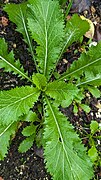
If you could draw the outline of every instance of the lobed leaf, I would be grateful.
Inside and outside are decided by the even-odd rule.
[[[98,46],[91,46],[91,49],[90,47],[88,52],[87,50],[87,52],[82,54],[80,58],[76,61],[74,61],[70,68],[65,72],[59,80],[66,79],[70,78],[69,77],[73,78],[80,77],[80,74],[81,76],[84,72],[85,74],[89,72],[90,75],[90,73],[92,74],[93,72],[93,78],[95,74],[95,78],[99,72],[100,75],[101,73],[100,74],[101,70],[100,72],[101,66],[101,42],[100,42],[96,45]],[[93,84],[93,80],[92,78],[92,82]],[[91,81],[91,76],[90,79]],[[88,78],[89,80],[89,77]]]
[[[92,95],[96,98],[100,98],[101,94],[101,92],[97,87],[93,87],[92,86],[88,87],[88,89]]]
[[[7,126],[7,125],[4,126],[0,124],[0,160],[3,160],[6,155],[8,151],[9,143],[11,136],[14,135],[17,128],[17,123],[13,123],[12,121],[12,123]]]
[[[58,1],[44,0],[29,0],[29,1],[31,5],[28,5],[28,8],[29,6],[31,12],[28,18],[28,25],[30,32],[31,30],[32,37],[38,44],[36,51],[38,64],[40,68],[40,72],[49,79],[49,77],[50,73],[54,66],[55,62],[56,62],[60,52],[61,48],[61,42],[63,38],[64,34],[63,29],[64,27],[63,22],[63,18],[62,14],[60,10]]]
[[[16,30],[21,33],[22,33],[23,37],[24,37],[24,41],[28,44],[29,50],[34,60],[35,63],[34,54],[32,43],[32,40],[30,34],[28,30],[27,23],[27,17],[28,13],[27,10],[27,6],[28,2],[24,2],[26,3],[16,4],[7,4],[5,5],[4,9],[7,13],[9,15],[9,19],[14,23],[17,25],[17,26]]]
[[[22,141],[18,149],[19,151],[19,152],[23,153],[29,150],[33,144],[34,138],[35,138],[35,134],[31,135],[31,136],[26,138],[26,139]]]
[[[100,86],[101,84],[101,73],[99,72],[95,72],[91,71],[89,72],[85,72],[85,77],[78,82],[77,85],[78,86],[83,86],[87,85]]]
[[[30,111],[28,113],[20,117],[21,121],[34,122],[38,119],[38,115],[34,112]]]
[[[71,102],[72,102],[72,101],[76,95],[77,95],[79,91],[77,87],[76,86],[72,84],[68,84],[64,82],[61,81],[57,82],[59,81],[54,81],[52,82],[47,85],[47,89],[46,89],[45,93],[52,98],[54,98],[59,104],[63,105],[65,102],[63,101]]]
[[[76,14],[75,14],[70,18],[72,19],[68,20],[66,25],[65,32],[64,43],[60,54],[60,58],[66,48],[68,48],[72,43],[77,41],[81,39],[80,38],[89,30],[89,25],[87,21],[83,20]]]
[[[37,125],[36,127],[34,124],[29,125],[31,126],[27,126],[23,129],[22,134],[25,136],[30,136],[35,133],[36,129]]]
[[[77,134],[73,131],[73,128],[69,123],[63,114],[58,110],[54,104],[52,104],[46,97],[46,100],[45,127],[44,137],[45,141],[44,154],[46,161],[46,167],[53,177],[54,180],[68,180],[80,180],[84,180],[91,179],[93,175],[92,164],[89,158],[86,154],[86,150],[82,144],[81,145],[80,139]]]
[[[19,60],[15,61],[14,55],[12,50],[9,54],[7,48],[7,44],[4,39],[1,39],[0,37],[0,46],[1,44],[0,53],[0,68],[4,68],[5,71],[10,72],[14,72],[15,74],[19,74],[17,75],[24,77],[22,78],[27,78],[30,82],[31,80],[26,74],[25,72],[24,74],[24,71],[23,66],[22,68]]]
[[[7,91],[1,91],[0,94],[0,123],[5,124],[9,124],[14,121],[17,121],[19,116],[24,115],[22,114],[26,114],[30,111],[29,110],[37,100],[39,96],[40,93],[38,89],[32,87],[26,86],[24,87],[17,88]]]

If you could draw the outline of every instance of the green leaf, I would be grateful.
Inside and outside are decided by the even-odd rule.
[[[33,122],[35,122],[38,118],[37,114],[35,112],[29,111],[27,114],[21,117],[20,117],[22,121]]]
[[[33,144],[34,138],[35,138],[35,134],[33,134],[33,135],[29,137],[24,140],[23,140],[18,149],[19,151],[19,152],[23,153],[29,150]]]
[[[46,77],[42,74],[36,73],[38,74],[34,74],[32,77],[33,83],[35,84],[37,88],[41,90],[45,90],[46,84],[47,86]]]
[[[22,134],[25,136],[32,136],[30,135],[35,134],[36,128],[37,127],[33,124],[29,126],[28,126],[23,129]]]
[[[73,110],[74,114],[77,114],[78,112],[78,108],[76,104],[74,104],[74,106]]]
[[[90,126],[91,133],[93,134],[98,130],[99,126],[98,122],[93,120],[92,119]]]
[[[73,131],[73,128],[69,123],[64,115],[60,112],[58,110],[53,101],[53,105],[46,97],[46,106],[45,113],[46,111],[45,117],[45,128],[44,137],[45,141],[44,154],[46,161],[46,167],[53,177],[54,180],[75,180],[84,180],[91,179],[93,175],[92,164],[89,158],[86,154],[86,150],[82,144],[81,145],[80,139],[77,134]]]
[[[26,78],[30,81],[32,82],[30,78],[24,73],[24,70],[22,66],[21,68],[21,65],[18,59],[16,62],[14,56],[13,51],[12,51],[9,53],[8,54],[7,45],[4,39],[3,38],[1,39],[0,37],[0,47],[1,45],[0,50],[0,68],[5,68],[4,70],[8,72],[15,72],[13,73],[18,74],[24,78]]]
[[[27,16],[27,2],[19,4],[13,4],[15,3],[11,4],[6,4],[4,8],[3,7],[4,11],[6,11],[9,16],[9,18],[12,22],[16,24],[17,26],[16,30],[21,33],[22,33],[26,41],[27,42],[28,42],[28,38],[29,38],[28,32],[26,24]]]
[[[54,82],[52,82],[47,85],[47,89],[46,89],[45,93],[52,98],[53,98],[58,102],[63,105],[64,104],[69,103],[67,102],[72,102],[72,101],[75,96],[76,95],[77,95],[79,91],[77,87],[76,86],[72,84],[68,84],[64,82],[52,81]]]
[[[100,86],[101,85],[101,73],[99,71],[98,72],[96,71],[96,74],[95,71],[94,72],[91,71],[90,72],[85,72],[85,78],[82,79],[82,80],[80,80],[80,82],[77,83],[77,86],[94,85],[94,86]],[[97,69],[98,70],[98,69]]]
[[[75,102],[81,104],[81,102],[85,97],[85,96],[82,91],[79,91],[77,95],[75,97]]]
[[[67,21],[66,27],[65,30],[65,35],[64,42],[60,55],[60,58],[66,48],[68,48],[72,43],[77,41],[89,30],[89,26],[88,22],[83,20],[76,14],[74,14],[71,18],[71,19]]]
[[[9,143],[11,136],[14,135],[17,128],[17,123],[13,123],[13,122],[7,126],[6,125],[4,126],[0,124],[0,160],[3,160],[6,155],[8,151]]]
[[[63,22],[63,18],[62,13],[60,10],[58,1],[44,0],[29,0],[29,1],[31,5],[29,5],[31,13],[30,14],[28,18],[28,25],[30,32],[31,30],[32,37],[38,44],[37,49],[36,49],[38,65],[39,65],[41,73],[44,74],[49,80],[49,75],[54,66],[55,62],[56,62],[60,52],[61,48],[61,42],[63,38],[64,34],[63,29],[64,27]]]
[[[22,114],[26,114],[30,111],[29,110],[37,100],[39,96],[39,94],[40,94],[38,89],[31,87],[25,86],[27,87],[22,87],[18,88],[18,87],[14,89],[7,91],[1,91],[0,96],[0,122],[7,125],[8,124],[14,121],[17,121],[19,116],[24,115]]]
[[[28,4],[26,1],[25,3],[17,4],[6,4],[5,8],[4,6],[4,11],[6,11],[9,16],[9,18],[12,22],[16,24],[17,26],[16,30],[21,33],[22,33],[25,41],[28,45],[29,47],[29,51],[30,51],[33,58],[34,60],[34,55],[33,51],[32,40],[30,36],[30,33],[28,32],[27,23],[27,14],[28,16],[27,9],[27,4]],[[34,61],[35,63],[35,60]]]
[[[80,107],[87,113],[89,113],[91,109],[88,105],[84,104],[80,104]]]
[[[100,91],[97,87],[88,87],[88,89],[93,96],[97,98],[99,98],[101,96],[101,92]]]
[[[98,154],[97,150],[95,146],[93,146],[89,149],[88,154],[91,159],[93,163],[97,160],[98,156]]]
[[[87,72],[91,73],[90,72],[96,75],[99,72],[101,72],[100,69],[101,71],[101,42],[100,42],[96,45],[98,46],[91,46],[87,52],[82,54],[80,58],[76,61],[74,61],[70,68],[66,71],[67,72],[63,74],[59,80],[66,79],[68,79],[70,77],[72,78],[81,77],[79,76],[86,72]]]
[[[67,21],[65,32],[65,38],[64,47],[65,47],[64,49],[70,46],[73,42],[77,42],[89,29],[90,28],[88,22],[84,20],[83,20],[76,14],[74,14],[71,19]]]

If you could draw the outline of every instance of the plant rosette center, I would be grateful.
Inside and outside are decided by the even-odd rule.
[[[43,74],[37,73],[38,74],[34,74],[32,78],[33,82],[39,90],[44,91],[45,91],[47,86],[47,82],[46,78]]]

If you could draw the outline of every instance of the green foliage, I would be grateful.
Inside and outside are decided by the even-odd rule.
[[[93,83],[93,79],[91,78],[92,76],[91,77],[92,73],[94,77],[95,77],[100,74],[101,64],[101,42],[99,42],[96,47],[92,46],[90,46],[92,47],[88,49],[90,50],[85,53],[82,53],[82,54],[78,60],[73,62],[73,63],[69,69],[68,68],[67,72],[62,75],[63,76],[59,78],[60,80],[64,79],[73,78],[75,77],[76,78],[80,77],[81,74],[82,76],[84,72],[85,74],[85,78],[84,82],[79,82],[78,86],[83,85],[81,84],[85,84],[87,83],[92,84]],[[89,79],[89,83],[86,79],[87,79],[87,77],[89,78]],[[89,77],[88,76],[88,73],[90,74],[91,73],[90,77]],[[91,83],[90,82],[91,79]],[[98,83],[97,85],[99,85]],[[95,79],[94,80],[95,82]]]
[[[59,110],[60,106],[65,107],[69,106],[73,101],[74,107],[74,113],[78,112],[78,105],[88,113],[91,109],[86,105],[81,103],[85,96],[83,90],[88,89],[94,96],[98,97],[99,93],[95,86],[101,85],[101,42],[95,47],[89,48],[87,52],[83,53],[78,60],[74,61],[64,74],[59,74],[55,71],[56,67],[64,52],[72,43],[79,41],[89,28],[88,23],[80,18],[77,14],[72,16],[65,24],[58,0],[29,0],[28,2],[16,5],[17,4],[7,4],[4,9],[9,14],[9,19],[17,25],[17,31],[23,34],[24,41],[28,44],[28,49],[34,60],[36,67],[37,73],[34,73],[30,79],[21,66],[19,60],[15,62],[13,52],[8,52],[7,45],[3,39],[0,39],[1,48],[0,51],[0,65],[5,71],[9,71],[19,75],[32,83],[31,86],[27,86],[17,87],[8,91],[1,91],[0,96],[0,145],[0,159],[3,159],[7,153],[7,148],[8,148],[11,135],[15,133],[16,127],[20,121],[28,123],[28,126],[24,127],[22,133],[25,137],[24,141],[20,143],[19,150],[21,152],[25,152],[32,146],[34,141],[40,146],[43,145],[44,149],[44,154],[47,168],[54,180],[75,180],[90,180],[93,176],[92,164],[89,157],[86,152],[86,148],[82,144],[79,137],[73,129],[72,125],[68,122],[65,116]],[[35,56],[33,49],[32,40],[36,41],[37,44]],[[91,156],[92,152],[92,148],[89,153]],[[56,74],[55,79],[54,74]]]
[[[93,163],[94,162],[96,161],[98,157],[98,153],[96,148],[97,147],[93,146],[89,149],[88,154],[90,157]]]
[[[15,74],[19,74],[21,77],[26,78],[29,80],[28,76],[26,76],[28,75],[24,73],[24,71],[23,66],[21,69],[21,65],[19,61],[20,60],[15,61],[13,51],[12,51],[9,53],[8,54],[7,45],[4,39],[0,39],[0,46],[1,44],[0,53],[0,66],[2,69],[3,67],[5,71],[8,72],[14,72]]]
[[[92,134],[93,134],[98,130],[99,126],[98,122],[96,121],[91,121],[90,127],[91,133]]]
[[[87,22],[83,20],[81,20],[81,18],[76,14],[75,13],[69,21],[67,21],[65,29],[65,35],[63,44],[61,52],[59,57],[61,57],[61,56],[67,47],[69,47],[72,43],[77,41],[84,35],[87,30],[89,30],[89,26]]]
[[[77,87],[75,85],[71,84],[68,83],[68,84],[62,81],[61,82],[55,81],[53,82],[52,82],[47,85],[46,94],[52,98],[54,98],[56,101],[57,102],[63,106],[64,107],[66,107],[68,103],[71,104],[74,98],[78,93],[79,91]]]
[[[19,147],[18,149],[20,153],[21,152],[22,153],[28,151],[31,147],[33,145],[34,137],[35,139],[35,134],[32,135],[28,137],[23,141],[22,142]]]
[[[45,88],[47,84],[46,77],[42,74],[37,73],[35,74],[34,74],[32,78],[33,82],[39,90],[46,90],[43,88]]]
[[[21,117],[19,118],[23,121],[32,122],[35,122],[38,118],[36,113],[31,111],[28,112],[28,113]]]
[[[58,2],[56,1],[45,0],[45,3],[44,1],[36,0],[30,0],[30,4],[33,4],[29,6],[31,13],[28,18],[28,25],[30,32],[31,30],[32,37],[38,44],[39,45],[36,50],[37,54],[37,58],[38,64],[40,68],[40,72],[44,74],[47,77],[45,78],[49,78],[49,75],[59,55],[61,48],[61,42],[63,38],[64,33],[63,30],[63,17],[61,12],[59,8]]]
[[[27,137],[26,138],[25,140],[21,142],[19,148],[19,152],[23,152],[21,153],[25,152],[30,149],[33,144],[35,137],[36,133],[36,129],[37,125],[36,127],[35,125],[31,123],[30,125],[25,127],[22,131],[23,136]]]
[[[27,86],[23,87],[18,88],[18,87],[9,91],[1,91],[0,96],[0,123],[5,124],[3,125],[7,125],[14,121],[17,121],[19,116],[24,115],[22,114],[27,114],[29,110],[32,106],[38,99],[39,94],[39,90],[35,88]]]
[[[88,154],[94,164],[97,166],[98,163],[99,165],[100,160],[99,156],[100,158],[100,154],[98,153],[97,146],[95,142],[94,135],[96,132],[100,132],[100,130],[99,123],[97,121],[93,120],[92,120],[90,124],[90,128],[91,132],[92,133],[88,134],[89,141],[89,145],[92,147],[88,150]],[[98,137],[101,139],[101,136]]]
[[[19,123],[16,123],[12,122],[12,123],[7,126],[8,125],[4,125],[4,126],[0,124],[0,160],[3,160],[6,155],[7,155],[9,144],[10,138],[11,140],[12,135],[14,135],[17,128],[17,124]]]
[[[46,166],[53,176],[54,179],[64,179],[73,180],[73,179],[77,180],[78,178],[84,180],[90,179],[93,174],[92,173],[92,169],[90,172],[91,166],[91,164],[88,157],[87,158],[86,152],[82,144],[81,143],[79,138],[75,132],[74,132],[72,127],[62,113],[58,111],[58,110],[46,97],[46,116],[45,121],[46,129],[45,127],[44,137],[46,142],[44,156],[45,154],[46,162],[47,160]],[[64,125],[65,123],[65,127]],[[61,163],[61,167],[60,165]]]
[[[23,129],[22,134],[25,136],[31,136],[34,132],[35,134],[36,126],[32,124],[33,125],[28,126]]]
[[[90,111],[90,107],[89,106],[85,104],[81,104],[80,107],[87,113],[91,112]]]
[[[17,26],[16,30],[22,34],[25,42],[27,43],[29,48],[28,48],[34,60],[35,63],[33,48],[32,43],[32,39],[28,30],[27,23],[27,8],[28,10],[27,4],[28,4],[26,1],[25,3],[19,4],[7,4],[4,8],[4,9],[8,14],[11,21],[17,25]]]
[[[88,87],[88,89],[93,96],[97,98],[99,98],[101,95],[101,94],[100,90],[96,87],[90,87],[92,86]]]

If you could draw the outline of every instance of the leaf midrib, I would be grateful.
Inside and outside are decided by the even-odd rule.
[[[78,175],[76,171],[73,169],[72,168],[70,160],[69,162],[69,157],[65,148],[65,144],[61,133],[60,130],[57,119],[56,120],[55,115],[50,103],[48,99],[49,98],[46,98],[47,102],[47,103],[49,106],[55,121],[55,123],[56,125],[61,139],[63,148],[68,162],[69,166],[71,170],[71,171],[75,171],[76,177],[77,175],[78,180],[80,180]],[[83,171],[86,175],[86,173],[81,167],[81,165],[80,167],[78,163],[77,165],[79,168],[79,170],[80,168],[82,172]],[[73,151],[72,153],[71,151],[67,146],[68,150],[69,152],[70,150],[70,154],[71,152],[73,155]],[[73,179],[75,179],[73,172],[72,175]],[[72,158],[72,154],[71,157],[73,162],[74,160],[74,162],[76,161]]]
[[[76,86],[79,86],[85,84],[89,84],[87,83],[92,82],[96,80],[101,80],[101,75],[99,75],[99,76],[85,81],[77,84]]]
[[[22,101],[37,93],[38,92],[34,92],[30,94],[29,94],[26,96],[16,101],[11,103],[12,104],[7,105],[6,108],[7,108]],[[5,106],[1,108],[1,109],[5,109]]]
[[[69,159],[69,158],[66,151],[63,138],[61,132],[56,118],[50,103],[48,99],[46,98],[50,109],[54,118],[57,129],[58,129],[59,135],[61,139],[63,148],[68,162],[70,169],[72,169]]]
[[[4,58],[1,56],[0,55],[0,59],[1,59],[11,67],[19,73],[17,74],[19,74],[23,77],[27,79],[31,82],[34,82],[32,80],[21,71],[8,61]]]
[[[68,77],[68,76],[72,76],[71,75],[78,72],[79,71],[84,69],[85,68],[90,67],[88,66],[92,65],[97,62],[101,60],[101,58],[99,58],[94,61],[87,64],[82,67],[81,67],[78,69],[74,70],[74,71],[67,74],[58,79],[58,81],[62,80]]]
[[[28,30],[27,30],[25,21],[23,13],[20,5],[19,4],[20,10],[20,12],[22,20],[23,25],[27,39],[29,46],[31,54],[35,64],[37,71],[38,73],[39,71],[34,57],[34,54],[31,42],[29,37]]]

